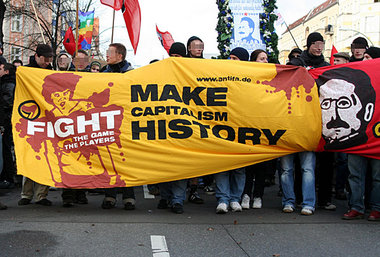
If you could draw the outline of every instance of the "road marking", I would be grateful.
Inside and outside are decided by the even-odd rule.
[[[144,197],[146,199],[155,199],[155,196],[150,194],[149,195],[149,191],[147,185],[143,185]]]
[[[165,236],[155,235],[151,235],[151,242],[153,257],[170,257],[169,251],[167,246]]]

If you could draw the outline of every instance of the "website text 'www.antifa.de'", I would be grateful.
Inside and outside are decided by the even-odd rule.
[[[245,82],[249,83],[252,81],[251,78],[246,77],[240,78],[242,77],[230,76],[220,76],[218,77],[197,77],[197,82],[224,82],[228,81]]]

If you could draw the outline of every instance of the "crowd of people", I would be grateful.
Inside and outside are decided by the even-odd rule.
[[[380,221],[380,160],[365,157],[353,154],[326,152],[319,153],[311,152],[301,152],[253,165],[202,177],[162,183],[148,186],[150,193],[161,196],[156,208],[161,209],[170,208],[173,212],[179,214],[183,213],[186,196],[189,203],[200,204],[204,202],[197,190],[203,189],[207,194],[216,195],[216,214],[223,214],[229,211],[236,212],[251,208],[258,209],[264,206],[264,191],[266,186],[274,184],[276,172],[278,174],[280,187],[278,195],[282,197],[282,212],[291,214],[300,205],[302,215],[313,215],[317,207],[334,211],[337,207],[332,203],[333,191],[337,200],[348,200],[348,212],[341,217],[347,220],[364,218],[365,210],[370,210],[368,221]],[[63,51],[58,54],[53,65],[54,54],[52,48],[46,44],[38,44],[35,55],[30,57],[28,67],[64,71],[124,73],[134,69],[126,58],[126,47],[118,43],[109,44],[107,52],[107,64],[103,66],[99,61],[90,61],[87,51],[79,50],[74,57]],[[16,67],[24,64],[18,59],[9,64],[2,56],[2,49],[0,49],[1,105],[0,123],[1,128],[0,145],[0,188],[11,188],[14,184],[16,171],[12,154],[12,132],[11,120],[15,85],[15,73]],[[313,69],[330,65],[323,55],[325,44],[323,36],[317,32],[308,35],[306,51],[296,48],[290,51],[287,64]],[[343,52],[334,53],[334,65],[380,58],[380,48],[369,46],[366,38],[358,37],[351,43],[351,54]],[[22,181],[21,198],[17,204],[21,206],[30,204],[34,198],[36,204],[49,206],[53,203],[47,199],[49,186],[39,184],[25,176]],[[105,196],[101,206],[104,210],[116,207],[118,193],[122,193],[122,202],[126,211],[135,209],[136,200],[133,186],[122,188],[108,188],[101,191]],[[189,38],[186,45],[179,42],[173,43],[169,51],[170,58],[203,58],[204,42],[198,37],[194,36]],[[258,49],[250,53],[240,46],[230,52],[230,60],[268,63],[268,55],[265,50]],[[62,189],[62,207],[70,207],[76,204],[88,204],[87,189]],[[0,209],[8,208],[0,203]]]

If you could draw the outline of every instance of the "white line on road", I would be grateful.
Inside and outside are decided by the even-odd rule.
[[[147,185],[143,185],[144,197],[146,199],[155,199],[155,196],[150,194],[149,195],[149,191]]]
[[[169,251],[167,246],[165,236],[155,235],[151,235],[151,242],[153,257],[170,257]]]

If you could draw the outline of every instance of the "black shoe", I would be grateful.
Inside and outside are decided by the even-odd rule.
[[[8,207],[0,202],[0,210],[6,210],[7,208]]]
[[[31,199],[23,198],[22,198],[18,201],[18,205],[22,206],[23,205],[27,205],[31,203]]]
[[[63,200],[63,207],[67,207],[66,208],[74,206],[74,202],[70,199],[71,200]]]
[[[103,209],[110,209],[115,207],[115,202],[107,201],[104,200],[101,206]]]
[[[88,200],[84,192],[83,194],[81,194],[77,195],[77,196],[74,202],[78,204],[88,204]]]
[[[45,198],[41,200],[36,202],[36,204],[42,205],[45,206],[51,206],[52,204],[53,203],[49,200]]]
[[[127,202],[126,204],[125,202],[124,209],[127,210],[134,210],[135,209],[135,205],[133,203],[129,202]]]
[[[204,202],[205,201],[201,198],[200,197],[197,192],[194,192],[190,194],[188,198],[188,201],[192,203],[199,204],[203,204]]]
[[[173,210],[171,211],[177,214],[182,214],[184,211],[183,206],[181,204],[177,203],[173,205],[171,209]]]
[[[157,207],[159,209],[167,209],[169,207],[168,204],[167,200],[163,199],[161,199],[158,204]]]

